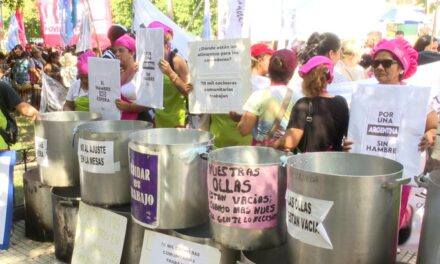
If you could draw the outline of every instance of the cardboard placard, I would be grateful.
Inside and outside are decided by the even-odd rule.
[[[5,250],[9,248],[11,228],[12,228],[13,212],[13,168],[15,164],[16,160],[16,151],[2,151],[0,154],[0,250]]]
[[[119,60],[114,60],[90,57],[88,58],[89,76],[88,78],[89,82],[89,92],[90,112],[94,112],[102,114],[102,120],[119,120],[121,116],[120,110],[116,107],[115,100],[121,98],[120,73],[120,64]]]
[[[143,244],[141,254],[140,263],[161,263],[196,264],[219,264],[220,262],[221,254],[219,250],[213,247],[207,245],[203,245],[181,239],[174,237],[151,231],[145,229]]]
[[[71,263],[81,264],[82,263],[98,263],[119,264],[121,260],[122,252],[127,226],[127,219],[123,216],[117,214],[105,209],[88,205],[82,202],[80,202],[79,208],[74,247]]]

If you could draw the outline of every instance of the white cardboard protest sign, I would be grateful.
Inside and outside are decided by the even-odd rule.
[[[78,141],[78,158],[80,167],[82,170],[94,173],[113,173],[120,170],[120,163],[114,163],[114,141],[102,141],[88,140],[80,138]]]
[[[35,149],[37,164],[40,166],[44,167],[48,167],[49,166],[49,162],[47,150],[48,149],[47,145],[48,145],[47,139],[36,136],[34,138],[35,145]]]
[[[163,74],[159,68],[159,62],[164,56],[164,37],[163,30],[158,28],[151,29],[141,28],[137,35],[136,42],[137,49],[136,54],[137,62],[139,66],[139,71],[136,77],[136,93],[137,97],[136,102],[137,104],[154,108],[163,109]]]
[[[440,113],[440,74],[432,74],[440,71],[440,61],[419,66],[418,65],[417,72],[413,76],[406,81],[411,85],[418,86],[431,87],[431,92],[430,96],[431,100],[431,107],[438,113]]]
[[[141,254],[140,263],[168,263],[191,264],[204,264],[208,263],[212,264],[216,264],[220,263],[221,254],[219,250],[213,247],[207,245],[203,245],[155,232],[147,230],[145,230]]]
[[[420,151],[418,151],[418,145],[424,133],[426,120],[430,88],[426,87],[405,86],[399,85],[379,85],[381,84],[369,85],[359,85],[352,98],[348,135],[347,137],[354,142],[351,152],[366,154],[389,158],[400,162],[404,167],[404,177],[412,178],[422,172],[422,157]]]
[[[121,115],[120,110],[116,107],[115,100],[121,98],[120,73],[120,64],[119,60],[116,60],[88,57],[89,75],[89,90],[90,112],[94,112],[102,114],[102,120],[120,120]]]
[[[16,151],[2,151],[0,154],[0,250],[4,250],[9,248],[9,246],[13,217],[13,167],[15,163],[16,157]]]
[[[250,95],[251,87],[250,79],[251,75],[251,67],[250,46],[249,39],[230,39],[226,40],[215,40],[191,42],[189,44],[190,49],[189,64],[193,90],[189,95],[189,110],[191,114],[212,113],[228,113],[232,111],[242,112],[242,107]]]
[[[307,244],[322,248],[333,249],[332,243],[323,224],[326,217],[334,203],[333,201],[328,201],[304,196],[287,189],[286,192],[286,220],[288,232],[291,236]]]
[[[88,205],[82,202],[80,202],[78,214],[77,227],[76,226],[74,248],[71,263],[79,264],[84,263],[100,263],[119,264],[121,260],[122,252],[127,225],[127,219],[123,216],[119,215],[108,210]]]

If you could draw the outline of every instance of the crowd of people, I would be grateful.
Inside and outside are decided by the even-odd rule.
[[[330,88],[331,83],[355,81],[372,77],[380,84],[405,85],[404,81],[415,73],[418,65],[440,60],[437,40],[428,35],[422,35],[412,46],[404,38],[403,32],[396,32],[396,37],[390,40],[382,39],[380,32],[371,32],[363,44],[356,40],[342,40],[333,33],[313,33],[306,42],[298,42],[293,48],[274,50],[266,43],[256,43],[251,47],[252,69],[251,87],[241,87],[252,92],[243,107],[243,113],[215,114],[200,116],[194,116],[187,112],[188,96],[193,87],[189,80],[189,69],[186,61],[171,45],[174,30],[161,22],[154,21],[147,28],[162,28],[164,33],[164,57],[158,65],[164,76],[163,109],[151,109],[142,102],[147,95],[142,89],[136,89],[135,81],[139,66],[136,62],[136,38],[120,25],[114,25],[107,31],[111,46],[101,52],[95,49],[76,54],[75,47],[68,47],[64,51],[31,43],[24,48],[19,44],[7,55],[0,53],[0,90],[2,94],[0,102],[3,108],[10,110],[16,109],[24,115],[36,117],[38,112],[31,104],[38,108],[37,92],[41,87],[43,73],[58,81],[68,89],[63,111],[89,111],[88,84],[88,57],[100,57],[120,60],[121,88],[121,98],[115,101],[116,107],[121,110],[121,120],[146,120],[153,123],[156,128],[173,127],[189,127],[209,130],[214,134],[216,147],[244,145],[264,145],[291,152],[348,151],[353,142],[346,138],[349,116],[349,106],[343,97],[333,94]],[[426,118],[425,134],[419,144],[420,150],[425,150],[433,146],[438,122],[437,114],[432,108]],[[405,187],[403,191],[401,218],[402,231],[410,226],[411,210],[407,208],[409,188]],[[6,128],[6,118],[0,114],[0,128]],[[294,85],[301,86],[301,94],[291,89]],[[4,142],[0,142],[2,148],[7,147]],[[199,122],[188,122],[195,118]]]

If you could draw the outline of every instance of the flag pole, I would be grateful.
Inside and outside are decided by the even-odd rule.
[[[102,56],[102,53],[100,45],[99,40],[94,23],[94,20],[93,15],[91,11],[89,0],[84,1],[86,2],[92,22],[92,31],[95,38],[97,44],[98,52],[99,56]]]
[[[431,33],[430,49],[431,49],[433,41],[435,36],[437,20],[438,8],[439,0],[436,0],[435,5],[435,9],[433,22],[432,35]]]

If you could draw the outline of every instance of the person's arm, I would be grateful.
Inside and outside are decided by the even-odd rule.
[[[286,151],[290,151],[297,147],[303,135],[304,131],[304,130],[296,128],[291,128],[287,129],[284,135],[273,143],[272,146],[273,148],[282,150]]]
[[[419,150],[423,151],[433,146],[435,142],[437,129],[438,119],[437,113],[434,111],[432,111],[428,113],[425,126],[425,133],[421,140],[419,144]]]
[[[36,109],[31,105],[25,102],[22,102],[15,106],[15,109],[21,114],[25,116],[30,117],[34,120],[38,118],[39,114],[38,110]]]
[[[74,111],[75,109],[74,101],[70,101],[66,100],[63,106],[63,111]]]
[[[254,127],[257,122],[258,118],[258,116],[252,113],[246,111],[241,118],[237,126],[238,126],[238,129],[241,135],[244,136],[251,134]]]
[[[171,67],[167,60],[161,59],[159,63],[159,66],[162,72],[168,76],[174,85],[179,91],[183,96],[187,97],[189,93],[192,89],[192,86],[188,84],[189,69],[184,59],[179,56],[174,56],[173,60],[174,66],[174,71]]]
[[[116,99],[116,101],[115,102],[118,109],[123,111],[138,112],[143,112],[148,110],[148,107],[142,106],[135,103],[131,103],[124,101],[120,99]]]

